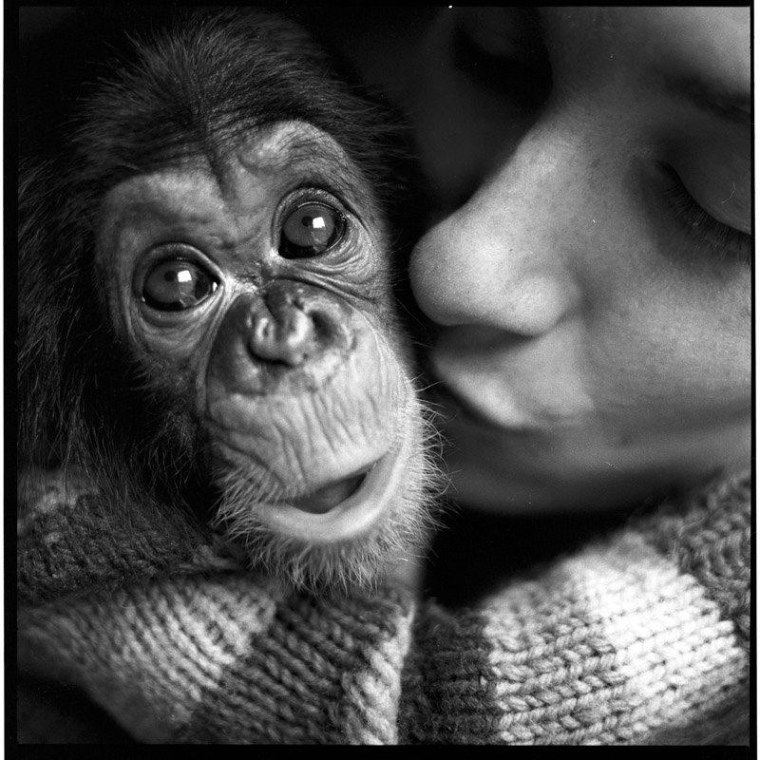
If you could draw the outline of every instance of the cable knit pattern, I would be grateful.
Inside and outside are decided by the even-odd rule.
[[[84,482],[51,474],[38,477],[35,491],[19,508],[19,663],[25,671],[80,687],[137,739],[144,742],[619,744],[721,742],[747,732],[749,664],[751,483],[748,476],[720,481],[556,562],[533,578],[514,581],[469,609],[451,611],[398,587],[336,599],[280,594],[270,585],[235,567],[206,537],[172,521],[131,523],[128,535]]]

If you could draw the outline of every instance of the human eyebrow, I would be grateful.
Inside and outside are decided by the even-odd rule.
[[[722,119],[744,127],[752,127],[753,121],[752,98],[748,92],[734,90],[717,85],[696,76],[666,76],[664,80],[664,88],[669,94],[687,102],[691,105]]]

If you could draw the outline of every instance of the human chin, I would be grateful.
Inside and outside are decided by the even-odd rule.
[[[616,475],[610,476],[609,467],[597,465],[606,458],[602,452],[607,448],[600,431],[592,426],[532,427],[501,427],[477,416],[452,402],[448,406],[442,431],[446,442],[445,458],[450,477],[450,494],[463,504],[479,509],[509,513],[539,512],[606,508],[620,503],[620,489],[612,486]]]
[[[644,431],[634,432],[621,421],[611,427],[593,419],[562,427],[518,430],[488,425],[453,406],[446,415],[443,431],[446,442],[445,459],[450,476],[450,494],[462,504],[480,510],[510,514],[546,512],[630,510],[646,499],[662,497],[677,489],[690,488],[721,472],[739,471],[749,465],[751,426],[749,421],[716,426],[706,435],[705,429]]]
[[[574,376],[564,375],[559,367],[552,373],[536,373],[534,363],[522,367],[519,361],[500,371],[479,363],[473,354],[465,361],[458,361],[453,354],[433,353],[432,369],[439,382],[434,384],[435,402],[441,413],[441,427],[446,444],[445,457],[450,477],[452,496],[466,505],[486,510],[512,513],[544,511],[611,509],[648,494],[639,490],[634,473],[642,469],[650,472],[648,445],[625,432],[626,426],[598,415]]]
[[[573,437],[569,418],[555,419],[553,425],[546,416],[540,417],[510,397],[503,386],[501,396],[485,383],[443,382],[436,383],[434,403],[440,412],[440,423],[445,443],[444,454],[450,478],[450,495],[467,506],[486,510],[513,513],[569,508],[570,504],[554,506],[567,495],[568,474],[576,471],[579,463],[568,461],[568,450],[578,455],[578,450],[568,443]],[[581,440],[588,443],[588,437],[580,436]],[[584,427],[577,419],[576,426]]]
[[[525,436],[521,442],[508,432],[502,439],[493,438],[490,447],[484,448],[472,443],[470,431],[456,423],[445,430],[450,442],[444,456],[450,479],[449,495],[464,507],[486,512],[512,515],[573,512],[602,512],[627,509],[649,495],[646,489],[635,490],[618,471],[599,471],[595,464],[597,459],[580,462],[578,449],[569,451],[560,440],[555,448],[547,439],[537,444],[535,437]]]

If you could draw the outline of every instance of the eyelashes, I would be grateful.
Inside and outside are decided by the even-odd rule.
[[[703,208],[691,195],[675,169],[667,164],[661,163],[660,166],[668,182],[663,191],[665,199],[686,232],[697,244],[708,245],[720,259],[733,259],[748,264],[752,261],[753,249],[752,236],[717,220]]]
[[[495,53],[481,47],[461,23],[452,30],[449,45],[450,60],[454,67],[470,79],[473,84],[509,100],[516,106],[533,111],[538,110],[546,101],[552,86],[552,73],[548,55],[538,33],[529,47]],[[718,220],[694,198],[675,169],[665,162],[656,162],[661,174],[655,190],[665,201],[663,213],[676,222],[682,234],[696,251],[703,250],[715,260],[749,265],[754,257],[753,235]]]

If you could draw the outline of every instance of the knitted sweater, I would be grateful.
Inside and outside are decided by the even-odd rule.
[[[117,513],[82,481],[41,474],[20,509],[18,523],[18,652],[21,671],[80,687],[136,739],[144,742],[628,744],[655,743],[719,743],[748,737],[751,488],[749,476],[719,481],[560,560],[530,578],[515,580],[471,607],[452,611],[397,586],[335,599],[277,592],[271,585],[241,570],[208,535],[180,526],[173,515]]]

